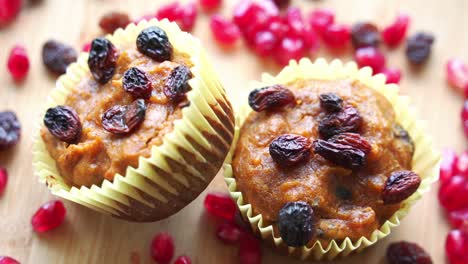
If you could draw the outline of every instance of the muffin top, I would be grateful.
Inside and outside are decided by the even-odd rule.
[[[313,80],[299,80],[283,85],[275,85],[254,90],[249,97],[249,104],[255,111],[251,112],[242,126],[232,162],[233,172],[238,187],[247,203],[251,204],[255,214],[262,214],[265,224],[274,226],[275,231],[290,246],[311,246],[318,240],[327,245],[332,239],[340,241],[347,237],[356,240],[363,236],[368,236],[377,229],[400,208],[400,203],[415,192],[421,180],[411,169],[414,145],[407,132],[396,122],[394,110],[385,97],[357,80],[348,79],[331,81]]]
[[[128,166],[138,167],[138,157],[149,157],[153,146],[161,146],[164,135],[172,131],[174,120],[182,118],[182,108],[190,104],[185,94],[190,88],[187,81],[191,78],[190,68],[192,64],[188,55],[174,50],[165,32],[157,27],[149,27],[140,33],[135,43],[124,47],[116,47],[109,40],[102,38],[95,39],[92,43],[88,62],[90,73],[78,83],[67,95],[63,105],[48,109],[44,118],[44,126],[41,130],[41,136],[50,155],[56,162],[59,173],[64,177],[68,184],[75,186],[83,186],[100,185],[104,179],[112,181],[116,173],[124,175]]]

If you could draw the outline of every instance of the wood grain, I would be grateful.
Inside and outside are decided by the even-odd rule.
[[[46,96],[54,85],[55,77],[49,74],[42,65],[40,54],[42,44],[51,37],[72,44],[77,48],[98,34],[97,22],[101,14],[113,10],[124,10],[135,16],[154,10],[165,1],[143,0],[43,0],[42,4],[25,7],[18,20],[0,31],[0,109],[11,109],[17,112],[24,128],[20,144],[13,149],[0,154],[0,165],[9,168],[10,180],[7,191],[0,200],[0,255],[12,255],[23,263],[131,263],[132,259],[143,263],[151,263],[148,250],[151,237],[159,231],[167,231],[175,236],[178,254],[187,254],[192,257],[195,263],[238,263],[236,248],[221,245],[215,238],[213,220],[206,217],[202,209],[203,194],[185,209],[173,217],[157,223],[143,224],[130,223],[110,218],[69,202],[65,202],[68,212],[66,223],[57,230],[41,235],[33,233],[30,226],[30,217],[41,204],[53,198],[45,187],[32,175],[31,160],[31,141],[33,126]],[[453,56],[460,57],[468,61],[468,34],[464,34],[463,25],[468,24],[468,1],[462,0],[441,1],[437,0],[378,0],[346,1],[341,0],[297,1],[293,3],[309,10],[316,6],[330,7],[336,10],[339,22],[350,23],[360,20],[371,20],[382,26],[390,22],[398,11],[407,11],[412,17],[411,33],[417,30],[427,30],[436,34],[436,41],[431,59],[427,65],[418,70],[410,67],[406,62],[402,48],[388,52],[388,64],[403,68],[402,93],[410,95],[422,118],[428,120],[428,129],[433,136],[437,147],[450,146],[461,152],[466,146],[459,119],[462,98],[447,87],[444,77],[444,66],[447,59]],[[443,246],[448,227],[436,198],[437,185],[421,200],[391,236],[372,248],[338,263],[384,263],[385,246],[392,241],[405,239],[418,242],[430,252],[435,263],[445,263]],[[275,74],[279,69],[255,57],[242,45],[228,52],[220,48],[213,42],[208,29],[208,16],[200,15],[194,34],[201,38],[233,102],[237,103],[249,80],[257,79],[264,70]],[[14,84],[7,72],[5,64],[10,47],[17,42],[25,44],[31,58],[31,71],[26,81],[20,85]],[[301,263],[275,254],[269,249],[264,249],[264,264]],[[207,191],[225,191],[226,187],[222,178],[219,174]],[[330,59],[337,56],[345,60],[351,59],[349,55],[331,54],[322,51],[319,55]],[[224,12],[228,13],[234,1],[225,0]]]

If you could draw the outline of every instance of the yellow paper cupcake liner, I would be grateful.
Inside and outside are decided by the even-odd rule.
[[[252,205],[244,202],[243,195],[237,188],[231,165],[232,157],[239,135],[240,127],[252,110],[248,104],[247,96],[236,114],[237,123],[234,142],[230,153],[224,165],[224,176],[231,195],[235,200],[244,219],[249,222],[252,228],[261,238],[265,242],[273,246],[276,250],[301,259],[328,260],[346,256],[353,252],[359,252],[375,243],[390,234],[392,228],[399,226],[402,218],[407,215],[412,205],[426,192],[430,190],[430,185],[438,180],[440,155],[433,147],[431,138],[424,133],[424,123],[416,118],[414,108],[410,107],[408,97],[398,95],[399,87],[393,84],[385,84],[385,78],[383,74],[372,75],[372,70],[367,67],[359,69],[354,62],[344,64],[339,60],[334,60],[329,64],[323,59],[318,59],[313,63],[308,59],[301,59],[299,63],[293,61],[276,76],[263,73],[261,82],[251,82],[250,90],[275,84],[285,84],[298,79],[333,80],[347,78],[353,78],[383,94],[394,107],[397,121],[408,131],[416,146],[412,164],[412,170],[419,174],[422,179],[420,187],[413,195],[403,202],[401,208],[377,230],[368,237],[363,237],[353,242],[349,237],[341,241],[332,240],[325,248],[318,240],[312,247],[289,247],[284,243],[279,235],[274,233],[273,225],[265,225],[261,214],[253,214]]]
[[[199,41],[186,32],[182,32],[177,25],[166,20],[158,21],[154,19],[150,21],[142,21],[137,25],[131,24],[124,30],[120,29],[107,37],[116,47],[121,48],[134,45],[138,34],[146,27],[157,26],[165,30],[175,50],[188,55],[194,66],[190,69],[194,77],[189,82],[192,89],[187,95],[190,105],[182,109],[182,118],[174,121],[173,131],[164,136],[162,145],[152,147],[152,154],[149,158],[140,157],[138,168],[128,167],[124,176],[116,174],[113,181],[104,180],[101,186],[84,187],[80,188],[69,186],[58,172],[55,162],[50,156],[40,135],[43,113],[39,118],[38,125],[33,144],[33,167],[41,182],[45,182],[53,194],[86,206],[100,212],[131,221],[153,221],[168,217],[184,207],[198,196],[207,186],[220,169],[231,145],[234,134],[234,118],[232,108],[226,97],[225,92],[208,61]],[[45,109],[64,103],[67,95],[84,77],[90,74],[87,62],[88,54],[84,53],[79,56],[78,61],[68,67],[67,73],[59,78],[47,101]]]

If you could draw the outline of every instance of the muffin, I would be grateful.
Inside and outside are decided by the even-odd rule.
[[[397,85],[386,85],[383,75],[372,76],[369,68],[358,70],[354,63],[342,65],[340,61],[335,61],[328,65],[323,59],[313,63],[304,58],[299,64],[293,62],[276,77],[264,75],[262,83],[254,83],[245,105],[240,108],[235,142],[232,148],[232,158],[225,165],[225,177],[232,195],[236,199],[243,216],[263,239],[281,251],[300,258],[329,259],[346,255],[355,250],[361,250],[389,234],[390,228],[399,224],[399,220],[407,213],[411,204],[437,180],[438,154],[433,150],[430,140],[421,132],[419,123],[409,111],[406,99],[397,95]]]
[[[231,106],[198,41],[187,33],[181,31],[174,22],[152,20],[129,25],[125,30],[117,30],[113,35],[93,40],[90,52],[81,54],[77,62],[69,67],[66,74],[59,78],[57,86],[51,93],[34,142],[34,167],[36,172],[54,194],[116,217],[132,221],[153,221],[165,218],[177,212],[197,197],[206,187],[220,169],[232,142],[234,131],[234,119]]]

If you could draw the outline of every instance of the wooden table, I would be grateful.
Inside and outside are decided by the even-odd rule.
[[[43,0],[41,4],[24,8],[19,18],[10,26],[0,31],[0,110],[11,109],[17,112],[23,128],[21,143],[14,149],[0,153],[0,165],[9,168],[10,180],[6,193],[0,199],[0,255],[12,255],[23,263],[151,263],[148,250],[151,239],[156,232],[165,231],[175,235],[177,254],[188,254],[197,263],[238,263],[236,248],[222,245],[215,239],[213,222],[205,216],[202,209],[204,194],[179,213],[161,222],[144,224],[130,223],[108,217],[69,202],[65,202],[68,212],[65,224],[53,232],[37,235],[31,230],[30,217],[41,204],[53,198],[45,186],[39,183],[32,173],[31,162],[31,138],[34,124],[46,96],[54,85],[55,78],[46,71],[40,57],[41,46],[50,37],[72,44],[77,48],[98,34],[97,22],[101,14],[114,10],[124,10],[137,17],[167,1],[141,0]],[[411,95],[421,117],[429,121],[428,129],[433,136],[437,147],[451,146],[460,151],[464,149],[466,140],[463,135],[459,119],[459,113],[462,103],[462,98],[447,87],[444,77],[444,66],[447,59],[453,56],[460,57],[468,61],[468,35],[463,27],[468,24],[468,1],[462,0],[441,1],[437,0],[380,0],[352,1],[334,0],[312,1],[297,0],[293,3],[309,10],[315,6],[335,8],[339,22],[351,23],[362,20],[370,20],[382,25],[389,23],[399,10],[409,12],[413,19],[410,31],[427,30],[435,34],[436,40],[431,59],[426,66],[418,70],[413,69],[407,64],[402,48],[388,52],[388,63],[403,69],[402,93]],[[444,240],[449,227],[437,202],[437,185],[433,190],[422,199],[390,237],[359,255],[355,255],[339,263],[384,263],[384,253],[388,243],[403,239],[418,242],[430,252],[435,263],[445,263]],[[245,89],[247,81],[258,78],[262,71],[277,72],[278,68],[262,61],[252,54],[242,45],[227,53],[213,42],[208,29],[208,16],[200,14],[194,34],[201,38],[233,102],[239,101],[239,91]],[[31,70],[26,81],[19,85],[14,84],[6,70],[5,63],[10,48],[15,42],[25,43],[31,59]],[[264,251],[264,264],[301,263],[276,254],[266,247]],[[206,191],[227,191],[222,176],[218,175]],[[234,1],[226,1],[223,11],[228,13]],[[318,55],[333,58],[333,54],[321,53]],[[349,60],[350,55],[339,55],[342,59]]]

